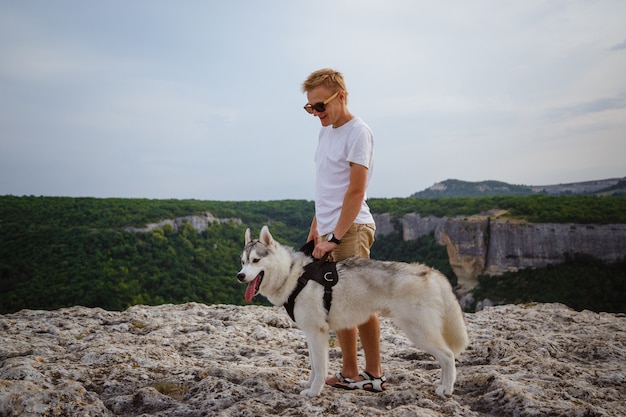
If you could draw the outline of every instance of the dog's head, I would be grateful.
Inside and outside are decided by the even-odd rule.
[[[251,239],[251,233],[249,228],[245,233],[245,246],[241,258],[242,270],[237,274],[237,278],[240,282],[248,284],[245,293],[245,300],[249,302],[259,293],[263,282],[267,265],[267,257],[276,249],[276,243],[271,235],[267,226],[263,226],[258,240]]]

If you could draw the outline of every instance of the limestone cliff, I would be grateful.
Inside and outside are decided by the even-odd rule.
[[[162,228],[165,226],[170,226],[174,232],[178,232],[184,223],[189,223],[197,232],[202,232],[208,228],[213,223],[223,223],[242,224],[241,219],[235,218],[217,218],[211,213],[205,212],[200,215],[193,215],[174,218],[176,219],[168,219],[155,223],[150,223],[141,228],[135,227],[127,227],[123,230],[130,232],[149,232],[157,228]]]
[[[407,214],[395,220],[400,224],[403,240],[413,240],[433,232],[438,243],[446,246],[451,266],[459,280],[459,286],[466,291],[477,285],[477,276],[482,274],[496,275],[525,268],[535,268],[564,262],[566,254],[582,253],[591,255],[599,259],[609,262],[621,260],[626,256],[626,224],[595,225],[591,224],[538,224],[512,220],[499,217],[499,213],[494,212],[479,216],[444,218],[429,216],[423,217],[416,213]],[[388,215],[375,215],[378,235],[386,235],[394,230],[394,218]]]

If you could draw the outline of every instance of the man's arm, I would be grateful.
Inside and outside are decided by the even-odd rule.
[[[317,245],[319,240],[319,232],[318,232],[316,216],[314,215],[311,225],[309,234],[307,239],[307,243],[308,242],[312,240],[314,241],[315,245]]]
[[[359,212],[363,201],[365,197],[367,182],[368,168],[362,165],[351,163],[350,174],[350,180],[348,188],[344,197],[341,213],[337,224],[334,231],[335,237],[341,239],[351,227]],[[326,253],[330,252],[336,248],[338,244],[327,242],[321,242],[315,247],[314,256],[319,259]]]

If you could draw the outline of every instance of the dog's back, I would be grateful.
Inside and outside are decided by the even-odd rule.
[[[465,349],[468,343],[467,331],[461,308],[446,277],[438,271],[422,264],[414,263],[389,262],[358,258],[350,258],[338,263],[339,282],[333,291],[333,306],[329,315],[329,324],[335,329],[353,326],[365,321],[374,312],[381,312],[392,316],[399,325],[419,322],[419,326],[424,328],[426,333],[438,336],[456,356]]]

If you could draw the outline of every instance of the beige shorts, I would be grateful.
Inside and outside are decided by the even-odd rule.
[[[370,249],[374,242],[375,228],[375,224],[358,224],[354,223],[342,238],[342,242],[334,251],[329,254],[329,260],[337,262],[345,259],[349,257],[356,256],[364,258],[370,258]],[[321,237],[322,241],[327,240],[328,234]]]

